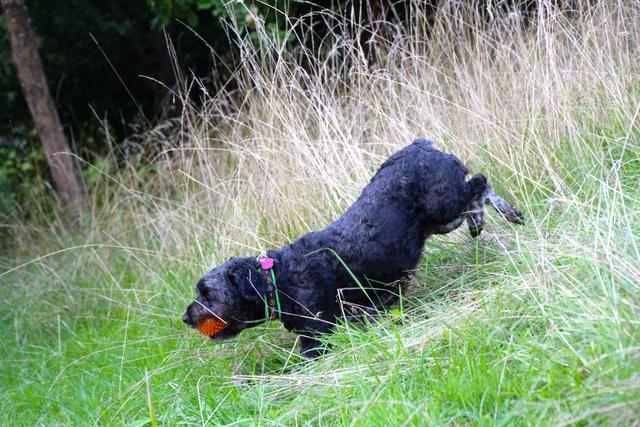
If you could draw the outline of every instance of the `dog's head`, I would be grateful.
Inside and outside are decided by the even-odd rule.
[[[186,323],[195,329],[201,324],[200,331],[213,339],[225,339],[233,337],[245,329],[258,325],[265,320],[265,303],[263,297],[266,293],[268,284],[264,276],[256,267],[255,258],[231,258],[226,262],[214,268],[208,272],[198,281],[196,289],[197,295],[193,302],[189,305],[182,319]],[[203,322],[210,322],[216,326],[212,328],[202,328]]]

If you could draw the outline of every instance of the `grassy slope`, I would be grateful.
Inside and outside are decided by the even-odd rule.
[[[640,418],[640,274],[638,243],[640,235],[640,130],[637,125],[638,67],[636,51],[639,3],[580,13],[570,21],[553,14],[542,17],[537,28],[520,33],[475,27],[476,41],[456,44],[460,56],[450,57],[455,19],[432,40],[430,53],[423,53],[416,32],[386,48],[391,61],[366,69],[349,52],[349,42],[339,41],[344,56],[317,65],[302,84],[293,58],[268,56],[268,69],[254,56],[244,67],[245,84],[252,89],[241,115],[224,107],[224,94],[216,95],[198,115],[186,112],[181,122],[188,136],[179,149],[157,159],[152,170],[136,167],[115,171],[97,183],[92,197],[97,208],[78,233],[55,234],[56,223],[20,227],[15,237],[19,261],[6,260],[0,292],[0,420],[6,424],[128,424],[243,424],[286,425],[310,423],[327,425],[524,424],[632,424]],[[356,196],[380,160],[416,135],[432,135],[440,146],[460,155],[474,171],[487,171],[495,188],[525,210],[528,225],[520,228],[503,225],[493,214],[481,239],[472,240],[464,230],[428,240],[423,262],[402,306],[364,326],[343,323],[328,339],[334,351],[315,362],[300,361],[295,352],[295,337],[274,324],[253,329],[228,344],[212,345],[184,328],[179,319],[197,276],[207,267],[233,254],[252,253],[281,244],[336,217]],[[348,78],[340,64],[352,66]]]

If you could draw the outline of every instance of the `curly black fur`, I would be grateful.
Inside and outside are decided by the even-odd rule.
[[[318,342],[313,338],[332,329],[337,318],[354,315],[372,308],[383,308],[395,302],[400,284],[409,277],[417,264],[428,235],[447,233],[458,227],[466,218],[473,236],[481,231],[483,200],[496,196],[491,190],[484,175],[478,174],[466,181],[467,169],[456,156],[437,151],[428,140],[418,139],[385,161],[355,203],[337,220],[322,230],[308,233],[289,245],[266,253],[275,260],[275,270],[281,303],[282,322],[287,329],[301,334],[302,353],[311,357],[318,354]],[[234,336],[244,329],[258,324],[265,319],[266,279],[256,268],[255,257],[237,257],[230,260],[206,273],[197,284],[198,295],[182,319],[194,328],[200,319],[213,316],[224,320],[228,324],[222,333],[212,338],[222,339]],[[521,214],[507,204],[507,212],[515,222],[520,222]]]

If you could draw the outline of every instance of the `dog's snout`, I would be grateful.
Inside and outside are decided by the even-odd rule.
[[[182,317],[182,321],[187,324],[190,324],[190,317],[186,312]]]

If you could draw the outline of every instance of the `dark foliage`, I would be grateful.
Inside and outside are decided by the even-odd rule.
[[[236,19],[242,33],[252,35],[256,27],[250,16],[260,17],[276,38],[281,34],[282,14],[274,12],[275,5],[293,16],[303,15],[318,8],[345,5],[344,1],[320,1],[316,4],[279,1],[268,6],[265,2],[248,1],[243,4],[216,0],[28,0],[27,4],[40,45],[40,52],[52,95],[74,151],[91,160],[105,153],[112,141],[118,143],[131,133],[134,125],[153,123],[158,115],[165,116],[163,99],[167,97],[167,89],[151,79],[156,79],[171,88],[177,83],[167,46],[167,39],[171,40],[180,68],[188,73],[214,83],[228,81],[237,58],[234,41],[225,32],[225,20]],[[7,212],[7,207],[21,202],[18,184],[33,181],[30,175],[35,170],[47,172],[42,156],[34,156],[30,151],[39,147],[34,135],[32,121],[18,81],[4,25],[0,18],[0,143],[0,186],[5,193],[11,194],[0,207],[0,212]],[[103,128],[107,124],[111,141],[105,141]],[[26,166],[25,161],[37,158],[41,164]]]
[[[168,99],[166,88],[151,79],[157,80],[170,87],[176,87],[176,77],[167,48],[167,39],[171,40],[180,68],[190,76],[202,77],[212,85],[224,82],[227,88],[233,88],[232,71],[238,59],[236,42],[225,30],[225,22],[235,21],[242,36],[255,37],[256,23],[254,18],[260,19],[273,37],[284,37],[285,15],[294,18],[307,17],[304,25],[297,27],[300,33],[290,41],[309,40],[309,33],[321,37],[326,30],[326,21],[308,16],[313,11],[332,10],[354,20],[353,27],[362,37],[362,46],[368,50],[375,38],[392,37],[391,31],[379,24],[384,21],[400,25],[411,19],[410,2],[403,0],[319,0],[311,3],[285,0],[231,2],[224,0],[28,0],[27,4],[40,42],[40,51],[52,94],[74,151],[91,161],[116,145],[132,132],[133,126],[153,123],[157,117],[172,114],[163,109],[163,99]],[[32,122],[17,79],[10,52],[8,38],[0,19],[0,141],[0,157],[8,158],[6,149],[24,153],[31,158],[30,147],[37,147],[32,138]],[[18,160],[0,165],[0,185],[19,199],[20,191],[11,183],[31,180],[24,173],[26,167]],[[533,9],[533,0],[500,2],[501,8],[513,8],[516,3],[527,10]],[[416,4],[425,14],[433,13],[440,2],[436,0]],[[484,0],[472,1],[480,11],[484,11]],[[42,164],[29,169],[46,172],[47,168]],[[105,141],[104,126],[108,126],[111,140]]]

